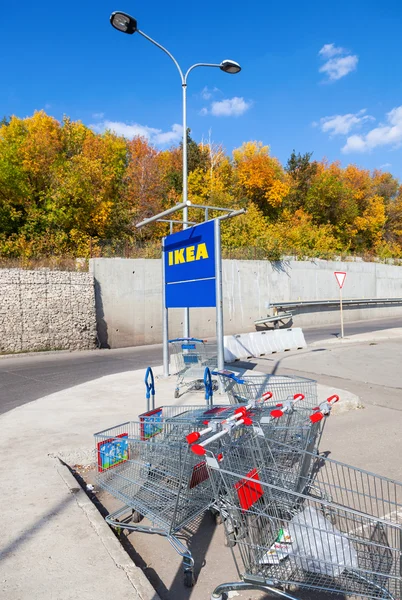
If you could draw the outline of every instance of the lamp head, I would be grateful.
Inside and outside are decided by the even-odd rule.
[[[136,19],[125,13],[118,11],[116,11],[111,14],[110,18],[110,22],[113,27],[119,31],[129,34],[133,34],[137,29],[137,23]]]
[[[220,69],[225,72],[231,74],[236,74],[240,72],[241,71],[241,67],[237,62],[230,60],[223,60],[220,65]]]

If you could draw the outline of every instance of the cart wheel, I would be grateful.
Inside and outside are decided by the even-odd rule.
[[[142,521],[144,517],[142,514],[135,510],[132,511],[131,521],[134,523],[138,523]]]
[[[195,578],[192,570],[188,570],[184,571],[184,586],[188,588],[192,588],[195,584]]]
[[[224,543],[225,547],[233,548],[236,544],[236,540],[231,534],[225,536]]]
[[[179,398],[179,390],[177,389],[175,389],[174,394],[174,398],[177,398],[175,399]]]
[[[224,594],[218,597],[213,595],[211,595],[210,600],[227,600],[227,596],[228,595]]]
[[[224,522],[223,521],[222,517],[220,513],[216,513],[214,516],[215,521],[216,525],[220,525]]]

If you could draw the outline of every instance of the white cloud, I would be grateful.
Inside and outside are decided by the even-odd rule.
[[[204,116],[209,113],[214,116],[239,116],[243,114],[251,107],[252,103],[245,101],[243,97],[234,97],[230,99],[225,99],[221,101],[212,102],[210,109],[203,108],[200,112],[201,115]]]
[[[387,113],[386,118],[387,123],[372,129],[365,135],[355,135],[348,137],[345,145],[342,149],[343,153],[360,152],[367,152],[380,146],[390,146],[394,148],[398,147],[402,145],[402,106],[398,106]]]
[[[103,112],[99,112],[97,113],[93,113],[92,116],[94,119],[99,120],[103,119],[105,115]]]
[[[322,132],[332,135],[348,135],[353,128],[361,126],[365,122],[375,120],[371,115],[365,115],[366,109],[362,109],[356,113],[350,113],[343,115],[334,115],[321,118],[319,124]],[[313,123],[313,126],[317,126],[317,123]]]
[[[358,60],[358,56],[352,54],[347,50],[341,47],[337,47],[333,44],[326,44],[320,49],[319,54],[326,62],[320,67],[319,72],[326,74],[329,81],[335,81],[340,79],[357,68]]]
[[[206,86],[205,86],[201,92],[201,95],[204,100],[210,100],[213,96],[215,94],[218,92],[220,92],[219,88],[215,87],[211,89]]]
[[[157,145],[165,145],[174,143],[182,139],[183,135],[183,129],[182,125],[174,124],[171,131],[165,132],[160,131],[162,130],[154,130],[155,132],[151,141]]]
[[[337,58],[333,58],[327,61],[319,70],[319,71],[327,74],[330,81],[335,81],[340,79],[356,69],[358,62],[358,55],[349,55],[349,56]]]
[[[381,165],[380,165],[379,169],[382,169],[380,170],[386,169],[392,167],[392,164],[390,163],[386,163]]]
[[[122,122],[115,122],[106,120],[99,123],[90,125],[93,130],[99,133],[102,133],[107,130],[110,130],[119,135],[124,136],[129,139],[139,136],[146,138],[151,143],[157,145],[166,145],[174,143],[180,140],[183,134],[183,129],[181,125],[175,124],[172,126],[171,131],[164,132],[160,129],[149,127],[135,123],[129,124]]]
[[[331,58],[339,54],[348,54],[348,51],[341,47],[337,47],[332,43],[330,44],[325,44],[320,50],[318,55],[322,56],[327,59],[327,58]]]

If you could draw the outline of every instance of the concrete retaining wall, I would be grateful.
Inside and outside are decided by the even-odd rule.
[[[345,298],[402,297],[402,267],[365,262],[301,261],[284,261],[280,262],[224,260],[223,266],[224,320],[225,335],[254,331],[254,321],[267,315],[266,302],[333,299],[339,298],[339,291],[333,271],[347,271],[347,276],[343,290]],[[159,343],[162,339],[161,278],[161,260],[112,258],[90,260],[90,270],[95,278],[98,332],[101,345],[115,348],[136,345]],[[311,326],[339,322],[339,309],[326,307],[313,308],[309,307],[294,313],[293,326]],[[191,335],[204,338],[215,336],[215,309],[191,309]],[[402,317],[402,306],[389,306],[385,305],[371,308],[349,307],[344,310],[345,321],[394,316]],[[169,335],[174,337],[182,335],[182,309],[170,310]]]
[[[90,349],[96,346],[96,325],[94,283],[93,276],[88,273],[65,272],[41,270],[29,271],[18,269],[0,269],[0,352],[6,353],[62,349]]]

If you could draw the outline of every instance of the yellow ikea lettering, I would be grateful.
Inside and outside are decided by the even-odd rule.
[[[208,255],[207,248],[205,243],[198,244],[196,256],[195,260],[206,259],[208,258]]]
[[[191,262],[195,260],[195,254],[194,256],[195,248],[194,246],[190,246],[186,248],[186,262]]]
[[[168,252],[168,266],[172,266],[185,263],[197,261],[209,258],[207,247],[205,243],[200,243],[200,244],[187,247]]]
[[[174,251],[174,260],[175,264],[179,264],[187,262],[186,261],[184,255],[184,248],[177,250]]]

